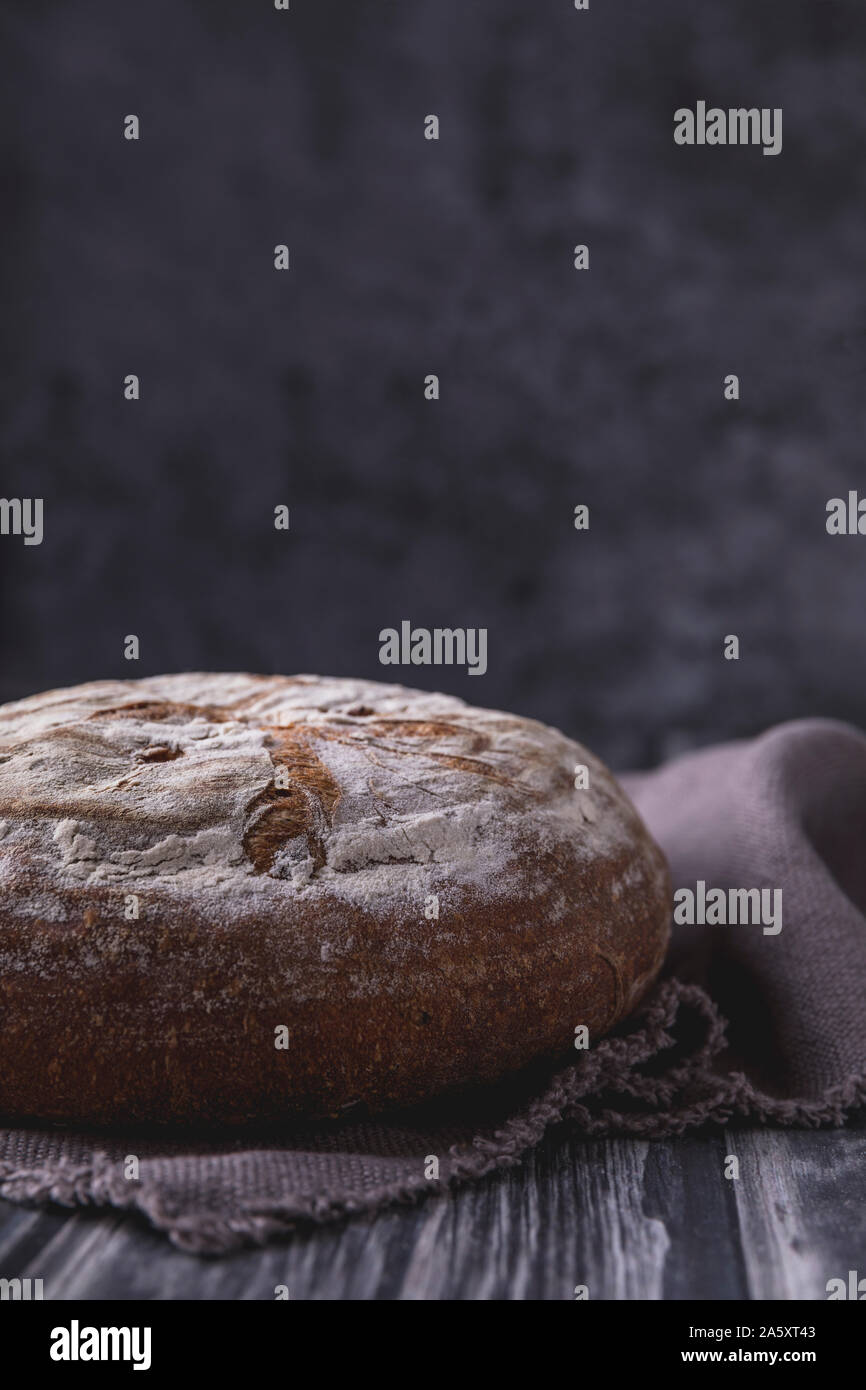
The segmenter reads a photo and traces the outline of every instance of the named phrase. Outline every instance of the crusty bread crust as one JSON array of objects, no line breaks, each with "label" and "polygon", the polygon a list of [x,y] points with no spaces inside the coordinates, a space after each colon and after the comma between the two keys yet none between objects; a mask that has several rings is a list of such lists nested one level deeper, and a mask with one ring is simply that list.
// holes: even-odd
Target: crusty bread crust
[{"label": "crusty bread crust", "polygon": [[[596,1038],[633,1009],[660,969],[669,935],[670,883],[664,858],[610,772],[586,749],[538,722],[468,706],[458,699],[371,682],[311,677],[181,674],[135,681],[101,681],[0,706],[0,1113],[63,1121],[245,1124],[294,1114],[337,1115],[361,1101],[373,1112],[471,1083],[492,1080],[569,1047],[580,1023]],[[574,790],[575,764],[589,767],[589,790]]]}]

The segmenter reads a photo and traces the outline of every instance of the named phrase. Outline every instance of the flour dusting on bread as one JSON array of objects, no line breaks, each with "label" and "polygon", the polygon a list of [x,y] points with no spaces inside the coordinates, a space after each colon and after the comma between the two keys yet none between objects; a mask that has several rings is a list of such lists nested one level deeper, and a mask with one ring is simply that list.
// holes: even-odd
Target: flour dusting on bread
[{"label": "flour dusting on bread", "polygon": [[[155,891],[182,896],[224,918],[234,902],[337,895],[370,907],[425,893],[453,871],[491,897],[511,893],[526,840],[555,852],[564,839],[577,858],[609,854],[626,838],[625,800],[601,765],[582,747],[535,721],[467,706],[457,698],[356,679],[190,674],[131,681],[104,681],[40,695],[0,708],[0,808],[5,828],[0,870],[17,912],[46,915],[46,889],[105,886],[129,893]],[[573,791],[574,764],[591,767],[590,791]]]}]

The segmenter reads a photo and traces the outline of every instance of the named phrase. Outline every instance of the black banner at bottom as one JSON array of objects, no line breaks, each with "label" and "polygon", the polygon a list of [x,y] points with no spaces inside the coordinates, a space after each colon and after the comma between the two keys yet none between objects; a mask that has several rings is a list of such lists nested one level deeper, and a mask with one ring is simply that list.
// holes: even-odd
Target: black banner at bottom
[{"label": "black banner at bottom", "polygon": [[[0,1316],[5,1363],[23,1372],[65,1376],[111,1369],[116,1374],[214,1373],[222,1377],[272,1375],[280,1365],[288,1376],[309,1375],[320,1357],[319,1373],[357,1375],[362,1362],[369,1373],[380,1358],[394,1368],[385,1343],[366,1340],[404,1330],[415,1337],[400,1354],[401,1371],[429,1376],[440,1364],[444,1373],[455,1373],[454,1342],[442,1340],[442,1311],[415,1324],[415,1313],[386,1304],[310,1302],[302,1305],[288,1297],[267,1302],[2,1302]],[[854,1362],[864,1334],[863,1309],[843,1301],[740,1303],[676,1302],[654,1303],[580,1301],[544,1312],[544,1345],[575,1355],[588,1370],[590,1351],[611,1369],[667,1372],[671,1367],[806,1367],[830,1377]],[[465,1307],[457,1314],[461,1336],[460,1367],[465,1374],[467,1346],[475,1345],[488,1375],[490,1352],[512,1355],[516,1342],[528,1351],[527,1339],[540,1329],[533,1318],[521,1332],[522,1312],[500,1325],[496,1308],[480,1312],[481,1324],[464,1324]],[[304,1373],[294,1358],[306,1346]]]}]

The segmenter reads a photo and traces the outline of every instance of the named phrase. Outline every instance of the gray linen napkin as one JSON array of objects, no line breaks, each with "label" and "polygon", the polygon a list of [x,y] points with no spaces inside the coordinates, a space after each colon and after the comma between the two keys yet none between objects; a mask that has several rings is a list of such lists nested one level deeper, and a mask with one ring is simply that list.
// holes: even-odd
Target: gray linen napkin
[{"label": "gray linen napkin", "polygon": [[[13,1200],[113,1206],[138,1210],[182,1249],[211,1254],[277,1237],[301,1220],[322,1221],[407,1200],[513,1164],[555,1124],[566,1123],[587,1134],[673,1135],[706,1122],[724,1123],[734,1117],[791,1125],[843,1124],[847,1112],[866,1100],[866,738],[849,725],[812,719],[783,725],[754,740],[731,743],[684,756],[655,771],[621,779],[671,863],[674,887],[705,899],[713,889],[768,890],[764,902],[781,906],[780,919],[720,925],[677,925],[665,976],[637,1015],[591,1049],[501,1084],[381,1119],[233,1138],[208,1136],[74,1133],[60,1129],[0,1128],[0,1194]],[[124,1176],[124,1160],[131,1154],[140,1160],[137,1180]]]}]

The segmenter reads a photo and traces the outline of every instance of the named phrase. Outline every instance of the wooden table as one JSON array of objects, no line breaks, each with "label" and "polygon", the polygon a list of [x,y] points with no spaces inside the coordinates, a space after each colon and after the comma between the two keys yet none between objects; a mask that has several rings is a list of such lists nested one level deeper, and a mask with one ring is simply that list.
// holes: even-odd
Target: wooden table
[{"label": "wooden table", "polygon": [[[0,1277],[43,1278],[45,1299],[273,1299],[275,1285],[286,1284],[292,1299],[573,1299],[575,1285],[587,1285],[591,1299],[826,1299],[826,1281],[855,1269],[866,1276],[866,1114],[860,1114],[846,1130],[801,1131],[734,1129],[663,1141],[589,1140],[553,1135],[522,1167],[417,1206],[297,1233],[289,1242],[215,1259],[183,1255],[136,1217],[108,1212],[29,1209],[0,1201]],[[724,1179],[726,1154],[739,1157],[740,1179]]]}]

